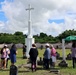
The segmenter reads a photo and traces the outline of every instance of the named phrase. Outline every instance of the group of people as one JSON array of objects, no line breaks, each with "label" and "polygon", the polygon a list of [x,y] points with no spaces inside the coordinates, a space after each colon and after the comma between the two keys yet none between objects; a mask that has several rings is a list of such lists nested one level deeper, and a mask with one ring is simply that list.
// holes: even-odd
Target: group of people
[{"label": "group of people", "polygon": [[52,44],[51,47],[48,43],[44,46],[46,47],[45,51],[43,55],[44,55],[43,62],[44,60],[44,64],[43,65],[45,69],[49,69],[49,67],[50,65],[50,68],[54,68],[55,67],[56,59],[56,50],[53,46]]},{"label": "group of people", "polygon": [[[16,56],[18,52],[17,51],[16,45],[14,44],[13,44],[10,49],[9,49],[7,45],[3,45],[5,46],[0,50],[0,54],[1,58],[0,68],[7,68],[8,66],[8,61],[10,58],[11,64],[11,65],[15,65],[14,64],[16,61]],[[56,59],[56,49],[52,46],[54,45],[51,45],[47,43],[46,45],[45,43],[45,50],[43,56],[43,66],[45,69],[49,69],[51,67],[55,67]],[[36,66],[37,68],[36,63],[37,65],[36,61],[39,53],[38,52],[38,48],[37,50],[36,44],[32,44],[32,48],[31,46],[29,53],[31,63],[31,67],[32,71],[35,70],[36,72]],[[74,42],[73,42],[71,50],[72,54],[73,68],[75,68],[76,58],[76,43]],[[26,52],[26,47],[28,46],[24,45],[23,46],[23,56],[25,56]]]},{"label": "group of people", "polygon": [[[4,46],[0,51],[1,60],[0,67],[1,68],[3,69],[4,67],[4,69],[8,67],[8,61],[10,58],[11,64],[11,65],[15,65],[14,64],[16,61],[16,56],[18,52],[17,51],[16,45],[14,44],[13,44],[10,49],[9,49],[7,45],[4,45]],[[43,55],[44,56],[43,60],[44,64],[43,64],[46,69],[50,68],[49,67],[49,65],[50,63],[52,67],[52,65],[55,66],[56,58],[55,52],[56,53],[54,46],[53,48],[53,46],[49,47],[51,46],[47,43],[45,46],[45,48],[46,46],[45,51]],[[36,64],[37,57],[39,53],[38,52],[38,48],[37,50],[36,44],[32,44],[32,48],[30,48],[29,54],[30,58],[32,71],[35,70],[36,72],[36,66],[37,62]],[[23,57],[27,56],[26,55],[26,49],[27,47],[24,43],[23,46]],[[51,59],[51,63],[50,61]]]},{"label": "group of people", "polygon": [[[53,46],[52,44],[51,46],[47,43],[45,46],[45,50],[43,56],[44,56],[43,61],[43,66],[45,69],[49,69],[49,65],[51,67],[55,67],[56,57],[56,50]],[[31,48],[29,53],[31,62],[31,67],[32,71],[35,70],[36,72],[36,62],[38,54],[38,50],[36,46],[36,44],[32,44],[32,48]]]},{"label": "group of people", "polygon": [[[54,68],[56,63],[56,49],[52,46],[54,45],[51,45],[47,43],[46,45],[45,43],[45,50],[43,56],[43,66],[45,69]],[[36,44],[32,44],[32,48],[31,48],[29,53],[31,62],[31,63],[32,72],[34,67],[36,71],[36,62],[38,54],[38,50],[37,49]],[[74,69],[76,66],[75,67],[76,63],[76,42],[72,42],[71,52],[72,56],[72,63]]]},{"label": "group of people", "polygon": [[10,49],[9,49],[7,45],[3,45],[5,46],[0,50],[1,61],[0,66],[1,69],[4,69],[8,67],[8,61],[10,58],[11,62],[11,66],[12,64],[13,66],[16,61],[16,57],[17,51],[15,44],[13,44]]}]

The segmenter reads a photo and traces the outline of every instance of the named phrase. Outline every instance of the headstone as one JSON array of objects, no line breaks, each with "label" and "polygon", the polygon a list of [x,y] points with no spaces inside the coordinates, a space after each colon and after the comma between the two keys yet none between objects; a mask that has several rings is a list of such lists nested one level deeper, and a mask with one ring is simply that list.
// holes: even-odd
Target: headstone
[{"label": "headstone", "polygon": [[68,65],[66,61],[64,60],[62,60],[58,65],[61,67],[68,67]]},{"label": "headstone", "polygon": [[42,66],[43,65],[43,61],[41,57],[40,56],[40,60],[36,62],[38,63],[37,64]]},{"label": "headstone", "polygon": [[18,75],[18,69],[15,65],[11,65],[10,68],[10,74],[8,75]]},{"label": "headstone", "polygon": [[56,53],[56,58],[59,59],[60,57],[60,55],[57,51]]},{"label": "headstone", "polygon": [[67,56],[68,57],[65,59],[70,60],[72,59],[72,57],[70,52]]}]

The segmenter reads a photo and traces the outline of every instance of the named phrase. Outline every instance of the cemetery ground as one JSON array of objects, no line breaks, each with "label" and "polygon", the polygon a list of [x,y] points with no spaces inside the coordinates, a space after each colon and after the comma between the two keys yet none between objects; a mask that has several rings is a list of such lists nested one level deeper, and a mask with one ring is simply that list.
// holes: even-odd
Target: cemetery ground
[{"label": "cemetery ground", "polygon": [[[24,67],[18,68],[18,75],[76,75],[76,67],[74,70],[72,67],[72,60],[66,60],[68,64],[68,67],[59,67],[58,65],[62,60],[63,59],[59,59],[58,61],[57,59],[56,67],[55,68],[61,71],[60,72],[59,74],[52,72],[49,71],[52,69],[46,70],[45,69],[44,71],[43,66],[39,66],[37,67],[37,71],[36,72],[32,72],[31,69],[27,68],[29,67]],[[23,59],[22,56],[22,49],[18,49],[17,61],[15,65],[18,66],[25,64],[27,64],[28,60],[29,59]],[[9,75],[9,71],[10,65],[11,64],[9,59],[8,68],[3,70],[0,69],[0,75]],[[39,53],[39,57],[43,57],[44,49],[42,50],[38,49]],[[62,49],[57,49],[57,51],[60,55],[61,57],[62,55]],[[70,53],[70,49],[67,49],[66,51],[66,55]]]}]

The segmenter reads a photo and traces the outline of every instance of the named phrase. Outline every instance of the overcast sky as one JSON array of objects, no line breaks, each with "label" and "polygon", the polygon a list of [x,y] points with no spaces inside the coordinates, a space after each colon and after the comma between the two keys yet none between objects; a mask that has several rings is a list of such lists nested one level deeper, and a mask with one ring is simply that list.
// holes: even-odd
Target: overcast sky
[{"label": "overcast sky", "polygon": [[25,10],[27,9],[29,4],[31,4],[31,7],[35,9],[33,10],[31,10],[31,17],[32,33],[33,35],[38,34],[41,32],[46,33],[48,35],[57,36],[66,30],[72,29],[76,30],[76,0],[0,0],[0,34],[1,32],[3,33],[7,32],[8,33],[13,33],[17,31],[20,31],[24,33],[24,34],[28,34],[28,11]]}]

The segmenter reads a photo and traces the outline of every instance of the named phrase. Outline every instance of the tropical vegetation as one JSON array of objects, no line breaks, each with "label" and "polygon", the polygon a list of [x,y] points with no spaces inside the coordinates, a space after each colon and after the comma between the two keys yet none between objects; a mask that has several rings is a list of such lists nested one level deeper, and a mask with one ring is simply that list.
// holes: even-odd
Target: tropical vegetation
[{"label": "tropical vegetation", "polygon": [[[41,32],[40,34],[34,35],[32,36],[35,38],[35,42],[38,43],[43,43],[47,42],[52,43],[56,43],[61,42],[62,39],[67,37],[68,36],[72,35],[76,35],[76,30],[67,30],[57,36],[55,37],[51,35],[47,35],[46,33]],[[25,34],[23,34],[23,32],[18,31],[13,34],[5,33],[0,33],[0,44],[5,43],[9,44],[10,43],[25,43],[25,38],[28,36]]]}]

